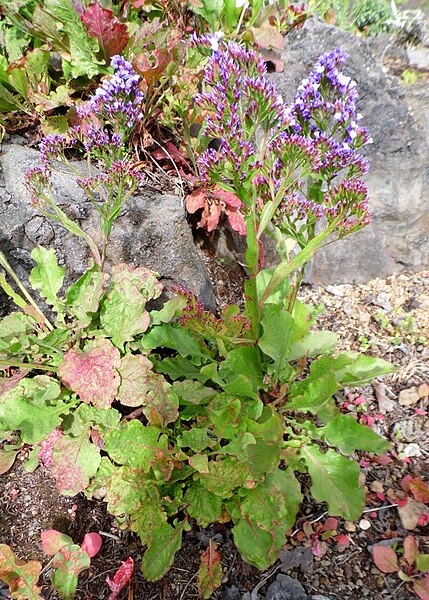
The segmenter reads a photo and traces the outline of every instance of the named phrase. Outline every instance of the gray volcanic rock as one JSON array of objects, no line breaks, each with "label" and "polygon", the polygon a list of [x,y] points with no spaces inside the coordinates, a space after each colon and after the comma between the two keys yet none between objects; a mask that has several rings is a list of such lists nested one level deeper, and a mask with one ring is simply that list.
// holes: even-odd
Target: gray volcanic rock
[{"label": "gray volcanic rock", "polygon": [[395,77],[388,76],[382,66],[377,63],[367,41],[311,18],[300,31],[293,30],[285,37],[285,49],[282,55],[285,65],[284,72],[273,74],[272,78],[286,101],[290,101],[302,79],[306,77],[321,54],[339,47],[350,56],[343,68],[344,72],[356,80],[359,93],[358,107],[363,116],[362,124],[368,128],[374,140],[373,144],[364,148],[364,153],[371,159],[371,172],[365,177],[371,196],[372,224],[363,230],[320,251],[313,259],[307,279],[315,284],[362,283],[378,276],[382,277],[396,272],[424,270],[429,267],[429,148],[427,132],[415,118],[416,111],[410,111],[404,91]]},{"label": "gray volcanic rock", "polygon": [[[215,309],[215,300],[208,275],[196,250],[190,229],[185,217],[185,211],[178,196],[144,192],[140,195],[130,198],[113,227],[107,255],[108,264],[126,262],[135,266],[143,265],[157,272],[166,285],[177,281],[198,294],[208,309]],[[29,274],[34,265],[30,255],[31,251],[37,244],[55,248],[60,263],[68,268],[67,285],[78,278],[87,268],[90,254],[84,242],[41,214],[30,204],[29,195],[22,183],[25,171],[39,163],[39,152],[16,144],[3,144],[0,159],[0,247],[22,281],[26,283]],[[68,216],[76,219],[85,231],[97,235],[96,217],[94,208],[77,185],[73,175],[61,167],[61,172],[54,175],[54,192],[60,206]],[[85,163],[75,163],[76,167],[84,172]]]}]

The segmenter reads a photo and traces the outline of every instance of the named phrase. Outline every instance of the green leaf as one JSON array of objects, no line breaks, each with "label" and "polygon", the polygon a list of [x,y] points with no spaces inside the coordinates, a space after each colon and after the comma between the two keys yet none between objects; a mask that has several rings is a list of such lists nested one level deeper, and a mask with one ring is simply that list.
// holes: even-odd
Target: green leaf
[{"label": "green leaf", "polygon": [[263,482],[251,489],[241,492],[242,500],[240,506],[240,513],[242,517],[268,532],[273,532],[278,526],[285,531],[294,525],[299,506],[303,498],[300,485],[290,468],[285,470],[276,469],[273,473],[269,473]]},{"label": "green leaf", "polygon": [[189,465],[197,471],[201,473],[209,473],[208,464],[208,456],[205,454],[196,454],[189,457],[188,460]]},{"label": "green leaf", "polygon": [[280,463],[280,451],[285,429],[285,425],[282,418],[272,406],[265,406],[262,414],[257,422],[249,421],[246,428],[254,436],[256,443],[247,447],[248,455],[248,459],[246,463],[253,476],[258,479],[263,475],[273,470]]},{"label": "green leaf", "polygon": [[145,578],[150,581],[155,581],[160,579],[169,569],[173,563],[176,552],[180,549],[182,542],[182,533],[185,521],[174,528],[167,523],[162,524],[154,531],[153,540],[144,554],[142,562],[142,571]]},{"label": "green leaf", "polygon": [[120,430],[114,430],[107,433],[104,440],[106,450],[112,459],[119,464],[124,464],[139,468],[145,473],[149,472],[152,461],[157,453],[169,454],[168,447],[168,441],[158,428],[151,426],[145,426],[139,421],[134,419],[125,424]]},{"label": "green leaf", "polygon": [[4,544],[0,544],[0,577],[9,588],[12,596],[15,600],[38,600],[42,598],[41,591],[37,584],[42,568],[41,562],[35,561],[30,561],[26,563],[15,557],[13,552],[10,547]]},{"label": "green leaf", "polygon": [[251,383],[254,393],[257,394],[259,390],[263,385],[263,377],[260,364],[260,353],[257,348],[244,346],[228,352],[224,360],[220,365],[219,370],[219,374],[226,383],[232,382],[236,379],[238,374],[247,378]]},{"label": "green leaf", "polygon": [[31,253],[31,256],[38,265],[32,269],[29,279],[33,289],[38,289],[49,305],[51,305],[57,313],[58,320],[62,321],[64,318],[64,306],[63,301],[58,299],[57,295],[63,284],[64,277],[66,272],[66,268],[58,266],[56,255],[54,249],[47,250],[41,246],[37,246]]},{"label": "green leaf", "polygon": [[253,480],[246,465],[227,456],[215,461],[210,461],[208,465],[208,473],[200,473],[199,476],[200,483],[209,491],[223,498],[228,498],[232,496],[235,488],[250,486],[254,484]]},{"label": "green leaf", "polygon": [[284,369],[286,358],[288,357],[291,338],[295,322],[291,314],[282,309],[277,305],[271,304],[264,307],[263,316],[261,320],[261,324],[263,328],[263,334],[259,340],[259,345],[263,352],[274,360],[275,379],[279,378],[279,373]]},{"label": "green leaf", "polygon": [[158,348],[170,348],[178,351],[181,356],[185,358],[189,356],[196,357],[206,357],[207,353],[203,351],[199,344],[186,329],[174,327],[169,324],[164,323],[154,327],[146,333],[141,342],[144,350],[150,350]]},{"label": "green leaf", "polygon": [[356,462],[349,460],[330,449],[323,455],[318,446],[308,444],[299,451],[307,466],[312,481],[311,492],[316,500],[327,503],[329,514],[333,516],[341,516],[350,521],[357,519],[361,514],[364,506],[365,498],[365,489],[359,485],[359,467]]},{"label": "green leaf", "polygon": [[102,305],[100,316],[102,326],[106,332],[112,339],[114,345],[122,349],[125,342],[133,340],[136,336],[145,332],[149,325],[150,321],[149,313],[145,309],[146,301],[142,295],[134,285],[129,283],[125,283],[121,285],[117,284],[113,289],[109,290],[108,294]]},{"label": "green leaf", "polygon": [[[43,8],[44,18],[51,16],[59,23],[67,34],[70,53],[67,58],[71,63],[74,78],[84,76],[91,78],[106,70],[101,66],[103,61],[98,61],[95,55],[98,51],[98,43],[96,39],[89,36],[88,35],[78,13],[70,0],[45,0]],[[50,25],[54,41],[58,36],[53,24]],[[55,48],[63,51],[63,46]]]},{"label": "green leaf", "polygon": [[103,293],[103,290],[107,277],[105,273],[100,272],[97,265],[94,265],[89,269],[73,284],[67,288],[66,295],[66,302],[67,308],[71,315],[76,318],[78,327],[87,327],[91,322],[94,314],[98,311],[100,299]]},{"label": "green leaf", "polygon": [[14,449],[14,450],[2,448],[0,451],[0,475],[5,473],[13,466],[16,457],[20,449]]},{"label": "green leaf", "polygon": [[57,489],[64,495],[69,496],[73,496],[86,489],[89,484],[90,480],[96,473],[100,465],[101,460],[99,447],[90,442],[88,432],[86,432],[78,437],[62,436],[54,445],[52,473],[56,481]]},{"label": "green leaf", "polygon": [[79,574],[84,570],[90,568],[90,558],[87,552],[78,545],[72,544],[63,547],[55,556],[52,563],[53,572],[52,579],[52,584],[55,589],[60,592],[64,600],[73,600],[77,586]]},{"label": "green leaf", "polygon": [[107,489],[104,500],[108,503],[108,509],[111,514],[119,517],[124,514],[128,515],[130,529],[138,534],[143,545],[148,545],[153,539],[154,531],[167,520],[167,515],[162,508],[160,496],[158,490],[151,482],[144,479],[144,475],[137,470],[126,467],[115,469],[106,485]]},{"label": "green leaf", "polygon": [[287,356],[287,361],[295,361],[305,357],[315,357],[335,351],[337,343],[337,337],[335,333],[330,331],[316,331],[310,333],[301,340],[293,343]]},{"label": "green leaf", "polygon": [[209,446],[213,443],[208,436],[208,432],[207,428],[199,429],[194,427],[190,429],[182,431],[181,435],[178,435],[177,440],[178,445],[183,448],[186,447],[192,448],[191,449],[196,452],[200,452]]},{"label": "green leaf", "polygon": [[207,404],[218,392],[212,388],[198,381],[187,380],[178,382],[177,381],[173,383],[173,388],[179,399],[181,405],[192,404],[196,405],[201,404]]},{"label": "green leaf", "polygon": [[193,518],[203,527],[207,527],[211,524],[219,521],[222,515],[222,508],[223,502],[222,498],[214,494],[196,482],[193,482],[187,489],[184,498],[184,502],[188,503],[186,510],[189,515]]},{"label": "green leaf", "polygon": [[221,556],[217,551],[217,544],[211,540],[209,540],[209,546],[206,551],[202,554],[200,567],[198,573],[198,584],[199,596],[207,600],[212,597],[213,592],[221,586],[223,574],[221,562]]},{"label": "green leaf", "polygon": [[119,390],[118,399],[122,404],[129,406],[144,406],[143,412],[150,423],[161,428],[177,420],[178,416],[179,401],[170,384],[159,374],[152,371],[153,364],[145,356],[128,354],[121,360],[121,366],[119,370],[122,380]]},{"label": "green leaf", "polygon": [[429,572],[429,554],[418,554],[416,558],[416,568],[419,572],[424,573],[425,573]]},{"label": "green leaf", "polygon": [[32,378],[21,379],[21,383],[1,396],[0,407],[0,430],[7,431],[20,430],[22,441],[28,444],[35,444],[48,437],[51,431],[61,424],[61,415],[68,414],[73,404],[67,404],[58,399],[62,390],[56,381],[45,375],[39,375]]},{"label": "green leaf", "polygon": [[239,519],[232,530],[234,537],[234,541],[241,555],[245,561],[261,570],[265,570],[277,560],[278,554],[286,541],[284,530],[280,527],[275,528],[270,532],[261,529],[249,519]]},{"label": "green leaf", "polygon": [[220,439],[232,439],[238,432],[241,403],[239,399],[231,397],[225,394],[218,394],[210,403],[208,407],[208,415],[214,426],[213,429],[214,434]]},{"label": "green leaf", "polygon": [[102,338],[89,341],[82,352],[77,346],[71,349],[64,355],[63,360],[59,366],[58,372],[64,384],[78,395],[82,401],[100,408],[109,408],[116,397],[120,382],[118,370],[121,364],[119,352],[108,339]]},{"label": "green leaf", "polygon": [[325,427],[319,429],[318,432],[329,445],[337,447],[342,454],[351,455],[353,451],[357,449],[380,454],[389,448],[389,443],[374,432],[369,427],[359,424],[351,415],[339,415]]},{"label": "green leaf", "polygon": [[375,378],[385,374],[395,372],[395,367],[390,363],[380,358],[376,358],[353,352],[349,352],[340,355],[338,358],[344,357],[350,360],[350,364],[339,372],[339,380],[344,386],[357,387],[372,382]]},{"label": "green leaf", "polygon": [[218,449],[218,454],[224,454],[231,455],[237,457],[241,461],[247,461],[249,457],[249,452],[248,445],[256,444],[256,440],[253,434],[245,431],[239,431],[236,437],[233,438],[232,441]]},{"label": "green leaf", "polygon": [[302,412],[310,412],[314,414],[318,413],[341,387],[337,381],[333,372],[328,372],[319,377],[312,376],[308,377],[302,381],[296,382],[290,387],[290,400],[287,404],[288,410],[294,410]]}]

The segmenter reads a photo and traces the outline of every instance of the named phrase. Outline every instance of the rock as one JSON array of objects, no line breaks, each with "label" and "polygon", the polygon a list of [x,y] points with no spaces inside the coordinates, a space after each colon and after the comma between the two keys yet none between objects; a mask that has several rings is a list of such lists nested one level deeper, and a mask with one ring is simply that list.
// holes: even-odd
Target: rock
[{"label": "rock", "polygon": [[361,519],[359,522],[359,526],[361,530],[365,531],[371,528],[371,522],[366,519]]},{"label": "rock", "polygon": [[419,519],[421,515],[426,515],[428,511],[428,507],[424,504],[413,499],[409,499],[406,505],[397,507],[398,513],[403,527],[408,530],[414,530],[418,525]]},{"label": "rock", "polygon": [[240,600],[241,598],[240,590],[234,585],[225,588],[220,598],[220,600]]},{"label": "rock", "polygon": [[399,441],[412,442],[416,437],[416,424],[414,419],[405,419],[394,424],[392,428],[396,439]]},{"label": "rock", "polygon": [[419,389],[415,386],[414,386],[407,389],[403,390],[399,393],[399,404],[403,406],[412,406],[418,403],[421,397],[419,391]]},{"label": "rock", "polygon": [[302,585],[295,579],[286,575],[280,574],[272,584],[268,588],[266,595],[265,600],[307,600],[308,597]]},{"label": "rock", "polygon": [[429,384],[425,383],[424,383],[420,385],[419,384],[418,391],[419,398],[425,398],[429,396]]},{"label": "rock", "polygon": [[328,597],[323,595],[316,594],[318,595],[313,595],[309,598],[311,598],[311,600],[332,600]]},{"label": "rock", "polygon": [[407,55],[408,61],[411,67],[423,71],[429,71],[429,48],[423,46],[418,47],[411,47],[407,48]]},{"label": "rock", "polygon": [[[210,281],[195,247],[190,229],[186,220],[184,209],[178,196],[143,191],[140,195],[130,198],[113,226],[107,254],[108,264],[126,262],[135,266],[143,265],[157,272],[166,286],[177,281],[196,293],[207,307],[215,310],[215,300],[211,287]],[[67,285],[83,274],[88,264],[89,252],[84,242],[66,231],[63,227],[43,216],[29,203],[29,195],[22,183],[25,171],[39,163],[39,152],[16,144],[3,144],[3,153],[0,157],[0,213],[2,217],[0,224],[0,247],[23,282],[27,282],[29,274],[34,265],[29,253],[38,244],[55,248],[60,263],[68,268]],[[76,219],[85,231],[97,233],[96,215],[91,203],[86,199],[71,173],[63,170],[53,178],[55,194],[63,210],[71,217]],[[83,170],[85,163],[75,163],[77,168]]]},{"label": "rock", "polygon": [[299,547],[299,546],[289,550],[282,550],[279,555],[279,559],[281,563],[281,569],[284,573],[299,566],[302,572],[304,572],[309,569],[313,562],[313,554],[311,548]]},{"label": "rock", "polygon": [[373,144],[364,148],[373,168],[366,178],[372,200],[371,207],[373,218],[371,225],[339,242],[326,246],[315,255],[306,280],[321,285],[347,283],[363,283],[371,279],[402,271],[417,271],[429,268],[429,215],[427,209],[429,200],[428,137],[409,109],[405,94],[397,78],[387,75],[384,68],[376,60],[366,40],[311,18],[303,28],[289,32],[285,39],[285,48],[282,55],[285,65],[284,72],[272,74],[272,78],[286,101],[291,100],[301,80],[307,76],[320,54],[340,46],[349,56],[343,71],[357,81],[359,95],[358,108],[364,117],[362,122],[369,130],[374,140]]}]

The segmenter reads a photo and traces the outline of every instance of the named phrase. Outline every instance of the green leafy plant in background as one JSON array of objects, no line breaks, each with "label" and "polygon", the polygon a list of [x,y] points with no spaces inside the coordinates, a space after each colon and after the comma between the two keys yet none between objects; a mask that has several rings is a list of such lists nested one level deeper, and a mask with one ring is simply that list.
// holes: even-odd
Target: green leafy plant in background
[{"label": "green leafy plant in background", "polygon": [[[236,106],[237,119],[228,124],[226,113],[207,112],[206,132],[221,140],[219,151],[208,150],[199,160],[201,185],[198,192],[207,224],[217,223],[224,210],[234,227],[246,234],[248,273],[244,311],[229,305],[218,317],[206,310],[196,296],[178,285],[159,311],[147,304],[164,290],[153,271],[120,263],[105,270],[105,252],[111,227],[132,187],[123,188],[133,171],[126,145],[141,117],[140,100],[127,97],[139,82],[129,63],[116,56],[114,76],[100,87],[81,112],[81,128],[66,136],[48,136],[42,147],[43,166],[33,169],[26,178],[34,203],[88,243],[95,259],[85,274],[63,292],[65,270],[58,265],[54,251],[35,247],[30,282],[51,307],[57,318],[49,320],[15,276],[4,256],[1,263],[20,291],[16,291],[3,275],[0,282],[22,311],[11,313],[0,322],[0,364],[8,369],[0,382],[0,431],[5,441],[0,457],[3,471],[10,467],[19,449],[33,445],[27,466],[30,470],[40,463],[51,472],[61,493],[103,499],[121,527],[133,530],[146,548],[141,571],[148,580],[158,580],[168,571],[181,544],[183,533],[196,523],[203,527],[215,522],[230,522],[235,542],[245,561],[263,570],[275,561],[302,503],[302,475],[309,484],[311,497],[327,504],[330,514],[353,520],[361,514],[365,499],[354,451],[383,452],[388,443],[336,406],[335,395],[344,387],[359,386],[392,369],[390,363],[350,352],[335,353],[336,337],[331,331],[314,331],[315,314],[296,298],[301,272],[309,258],[329,236],[340,237],[367,223],[366,195],[355,180],[366,163],[354,151],[369,138],[353,116],[354,85],[336,70],[344,55],[338,52],[320,59],[312,76],[299,90],[292,106],[288,108],[265,78],[261,60],[237,44],[219,45],[209,60],[205,76],[210,89],[198,100],[202,106],[216,98],[217,74],[227,78],[223,91]],[[49,185],[50,161],[63,156],[73,139],[72,148],[81,144],[98,168],[82,181],[100,215],[101,246],[59,210]],[[206,597],[221,583],[219,551],[211,544],[202,557],[199,579],[201,596]],[[279,244],[280,263],[275,269],[263,269],[263,232],[271,232]],[[314,216],[320,205],[327,227],[316,235]],[[237,174],[231,169],[229,152],[235,152],[239,160]],[[220,40],[192,38],[191,44],[210,45]],[[244,80],[248,85],[248,95],[234,96]],[[329,113],[335,102],[349,117]],[[213,210],[206,197],[213,191],[216,206]],[[304,194],[300,179],[310,180]]]}]

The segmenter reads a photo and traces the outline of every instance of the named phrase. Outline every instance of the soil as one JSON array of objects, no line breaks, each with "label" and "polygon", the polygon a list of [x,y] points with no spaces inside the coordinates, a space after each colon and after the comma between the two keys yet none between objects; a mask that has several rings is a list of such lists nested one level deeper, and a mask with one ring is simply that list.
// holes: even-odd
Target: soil
[{"label": "soil", "polygon": [[[89,501],[82,495],[70,499],[57,494],[54,482],[41,466],[32,473],[24,471],[25,451],[17,458],[12,469],[0,478],[0,540],[12,548],[23,560],[38,559],[46,566],[49,558],[40,551],[40,532],[47,529],[56,529],[71,536],[76,543],[81,542],[86,532],[98,531],[103,539],[102,550],[92,561],[90,569],[80,575],[76,600],[106,599],[110,594],[105,577],[112,577],[122,562],[131,556],[136,565],[133,581],[117,596],[121,600],[188,600],[198,598],[197,575],[201,555],[211,538],[219,543],[224,576],[222,587],[212,595],[215,600],[241,600],[247,591],[249,600],[264,599],[267,588],[281,572],[287,573],[300,582],[308,595],[319,594],[334,600],[358,600],[371,597],[377,600],[408,600],[416,596],[396,574],[384,575],[375,567],[371,554],[371,546],[384,540],[389,544],[396,540],[402,541],[410,533],[420,542],[420,552],[429,552],[428,529],[418,525],[411,530],[405,529],[396,504],[407,495],[400,483],[407,474],[429,481],[429,448],[427,442],[429,427],[427,390],[423,384],[429,384],[429,272],[410,275],[394,275],[384,280],[377,279],[365,285],[329,286],[325,289],[315,286],[303,286],[300,299],[315,306],[324,303],[325,309],[317,318],[317,327],[337,331],[340,349],[363,350],[370,354],[388,359],[397,366],[397,372],[361,389],[346,389],[336,398],[346,412],[359,412],[361,419],[374,419],[372,427],[390,440],[393,450],[378,461],[361,454],[362,475],[367,491],[367,503],[363,517],[353,524],[339,519],[337,534],[347,535],[348,545],[339,545],[332,536],[319,553],[315,540],[307,537],[308,523],[315,529],[328,518],[326,507],[306,498],[299,513],[295,528],[290,534],[279,561],[264,574],[244,563],[235,549],[229,524],[217,525],[203,530],[194,523],[191,531],[185,534],[184,542],[169,573],[160,581],[152,583],[143,579],[139,567],[143,550],[136,535],[129,531],[120,531],[101,501]],[[206,255],[205,261],[214,282],[220,308],[227,303],[241,304],[244,273],[238,264],[230,264]],[[59,597],[49,584],[51,573],[48,565],[41,579],[43,598],[54,600]],[[420,391],[409,406],[398,404],[400,391],[410,389]],[[7,597],[7,589],[0,584],[0,597]]]}]

